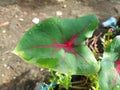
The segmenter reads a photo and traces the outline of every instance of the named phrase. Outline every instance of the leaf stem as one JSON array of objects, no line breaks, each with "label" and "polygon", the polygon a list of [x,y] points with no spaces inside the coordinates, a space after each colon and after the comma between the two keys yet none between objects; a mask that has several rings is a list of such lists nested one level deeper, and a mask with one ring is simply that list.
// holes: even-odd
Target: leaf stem
[{"label": "leaf stem", "polygon": [[83,90],[84,88],[86,90],[88,88],[86,87],[82,87],[74,86],[70,86],[70,88],[82,90],[81,89]]}]

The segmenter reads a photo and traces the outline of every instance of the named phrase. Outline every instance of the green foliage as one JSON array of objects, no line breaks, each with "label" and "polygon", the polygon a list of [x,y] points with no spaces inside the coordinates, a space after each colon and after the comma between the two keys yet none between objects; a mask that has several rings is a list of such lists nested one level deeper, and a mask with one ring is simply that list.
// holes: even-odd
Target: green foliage
[{"label": "green foliage", "polygon": [[45,20],[34,26],[27,32],[25,34],[17,45],[14,51],[14,53],[18,55],[27,62],[41,67],[50,69],[63,73],[67,73],[84,75],[93,74],[99,71],[100,66],[96,59],[95,58],[92,52],[85,43],[85,40],[90,37],[92,36],[92,34],[97,27],[98,25],[98,20],[95,15],[88,15],[78,18],[50,18]]},{"label": "green foliage", "polygon": [[[102,42],[103,40],[104,53],[102,54],[102,58],[99,65],[99,61],[94,57],[97,57],[97,59],[100,59],[96,52],[98,51],[97,45],[96,47],[98,37],[97,36],[92,39],[93,43],[91,46],[94,46],[94,48],[90,46],[91,50],[89,48],[86,44],[86,39],[92,36],[93,32],[97,28],[98,24],[98,20],[95,15],[89,15],[78,18],[51,18],[44,20],[38,24],[34,26],[29,30],[28,30],[19,42],[14,50],[14,53],[21,57],[21,58],[27,62],[38,66],[41,67],[53,70],[54,71],[58,71],[55,73],[51,73],[52,78],[50,80],[51,84],[46,86],[44,83],[42,88],[50,88],[50,90],[54,89],[51,85],[53,85],[57,83],[61,87],[63,87],[67,89],[72,86],[71,77],[71,75],[88,75],[91,83],[91,88],[94,90],[120,90],[120,61],[120,36],[115,37],[112,41],[111,37],[113,34],[113,32],[109,30],[105,35],[105,38],[101,38]],[[74,87],[77,88],[85,88],[83,87]]]},{"label": "green foliage", "polygon": [[55,83],[59,84],[59,89],[62,88],[64,88],[68,90],[68,88],[72,86],[71,81],[71,74],[62,74],[57,72],[55,73],[51,71],[51,76],[50,81],[51,83],[55,82]]},{"label": "green foliage", "polygon": [[97,74],[93,74],[89,76],[90,82],[90,86],[92,90],[99,90],[98,75]]},{"label": "green foliage", "polygon": [[120,76],[116,68],[115,62],[118,60],[119,60],[119,58],[120,54],[119,56],[120,48],[120,36],[116,36],[118,37],[114,38],[112,42],[108,45],[103,54],[103,58],[101,62],[101,68],[99,73],[98,74],[100,89],[101,90],[120,90]]},{"label": "green foliage", "polygon": [[107,33],[104,34],[103,38],[101,38],[101,39],[103,46],[104,51],[111,42],[113,40],[111,38],[113,34],[113,33],[110,28]]}]

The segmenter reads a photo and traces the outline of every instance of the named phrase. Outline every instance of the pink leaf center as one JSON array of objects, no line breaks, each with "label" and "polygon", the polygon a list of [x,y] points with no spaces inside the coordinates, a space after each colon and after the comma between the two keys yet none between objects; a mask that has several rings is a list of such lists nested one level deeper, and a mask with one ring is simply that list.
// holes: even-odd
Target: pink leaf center
[{"label": "pink leaf center", "polygon": [[118,66],[116,68],[119,74],[120,74],[120,59],[116,62],[114,63]]},{"label": "pink leaf center", "polygon": [[61,33],[63,41],[65,42],[61,43],[60,43],[56,40],[55,39],[55,38],[51,36],[50,38],[54,41],[54,44],[50,44],[44,45],[34,46],[29,49],[36,48],[55,48],[55,49],[52,54],[52,55],[56,53],[59,49],[64,49],[66,53],[70,52],[74,54],[75,56],[79,56],[80,57],[86,61],[84,57],[81,55],[79,54],[81,53],[76,52],[75,47],[79,45],[75,45],[75,42],[78,37],[82,34],[82,31],[83,33],[85,29],[86,31],[89,25],[89,22],[85,27],[76,34],[72,35],[72,37],[68,40],[65,39],[64,34]]},{"label": "pink leaf center", "polygon": [[67,40],[63,40],[65,41],[63,44],[61,44],[57,42],[55,44],[43,45],[45,46],[41,45],[37,46],[33,46],[32,48],[56,48],[56,50],[58,50],[62,48],[67,52],[70,52],[76,55],[76,56],[80,55],[75,51],[74,47],[75,47],[74,43],[77,38],[77,37],[80,35],[76,34],[75,35],[74,34],[70,40],[66,42],[66,41]]}]

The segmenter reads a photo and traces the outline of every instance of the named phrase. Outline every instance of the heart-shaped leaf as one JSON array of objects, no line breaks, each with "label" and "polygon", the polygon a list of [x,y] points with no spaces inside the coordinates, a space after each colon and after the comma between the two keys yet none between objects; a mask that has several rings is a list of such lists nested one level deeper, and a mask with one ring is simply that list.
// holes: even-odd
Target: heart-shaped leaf
[{"label": "heart-shaped leaf", "polygon": [[63,73],[80,74],[89,74],[96,73],[99,69],[99,65],[90,49],[85,45],[85,41],[87,38],[92,36],[92,34],[97,27],[98,25],[98,21],[95,15],[87,15],[89,16],[84,16],[80,18],[50,18],[45,20],[34,26],[27,32],[25,34],[20,41],[16,47],[14,51],[14,52],[27,62],[32,63],[36,65],[41,67],[46,68],[52,69]]},{"label": "heart-shaped leaf", "polygon": [[101,62],[101,69],[98,75],[99,78],[100,90],[120,90],[120,52],[119,54],[120,50],[120,36],[117,36],[117,37],[113,39],[113,40],[108,46],[103,54],[103,58]]}]

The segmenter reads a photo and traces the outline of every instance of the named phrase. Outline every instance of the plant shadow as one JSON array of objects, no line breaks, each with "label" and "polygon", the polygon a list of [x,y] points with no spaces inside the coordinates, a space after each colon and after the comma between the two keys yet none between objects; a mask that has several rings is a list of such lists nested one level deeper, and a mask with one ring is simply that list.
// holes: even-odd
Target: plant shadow
[{"label": "plant shadow", "polygon": [[27,74],[31,71],[29,70],[23,73],[19,76],[18,76],[14,79],[7,83],[5,83],[2,85],[0,85],[0,90],[34,90],[36,83],[37,82],[39,81],[37,80],[28,80],[24,78],[26,75]]}]

